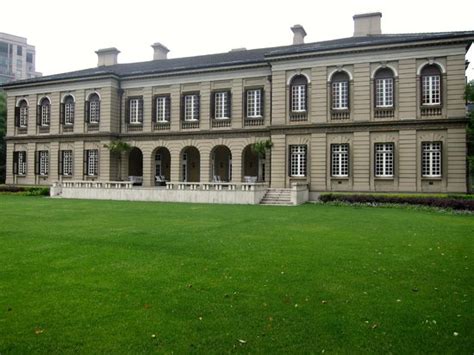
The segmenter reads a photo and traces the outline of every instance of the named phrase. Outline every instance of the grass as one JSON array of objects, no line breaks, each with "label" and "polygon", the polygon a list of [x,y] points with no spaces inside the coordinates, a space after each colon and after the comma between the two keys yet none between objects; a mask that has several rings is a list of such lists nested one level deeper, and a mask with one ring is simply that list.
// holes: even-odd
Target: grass
[{"label": "grass", "polygon": [[230,352],[255,353],[367,353],[472,353],[474,346],[473,287],[474,218],[470,216],[404,209],[317,205],[281,207],[173,204],[109,201],[81,201],[0,195],[0,354],[53,353],[226,353]]}]

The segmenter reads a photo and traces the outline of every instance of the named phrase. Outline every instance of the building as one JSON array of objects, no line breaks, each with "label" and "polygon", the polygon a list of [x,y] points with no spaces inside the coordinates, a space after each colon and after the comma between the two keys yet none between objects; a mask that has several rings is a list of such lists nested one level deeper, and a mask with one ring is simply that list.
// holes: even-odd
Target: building
[{"label": "building", "polygon": [[42,75],[35,70],[35,47],[31,45],[27,44],[27,39],[22,37],[12,35],[4,33],[0,33],[0,84],[16,80],[34,78]]},{"label": "building", "polygon": [[[465,55],[474,38],[474,31],[412,34],[381,34],[381,13],[354,15],[354,33],[351,37],[315,43],[304,43],[305,29],[299,25],[292,27],[294,38],[292,45],[251,50],[237,49],[225,53],[167,60],[168,48],[158,43],[154,44],[154,61],[118,65],[116,48],[98,50],[98,67],[79,71],[4,84],[8,97],[7,158],[7,184],[52,184],[58,181],[106,181],[129,180],[149,188],[167,181],[170,189],[214,189],[246,183],[263,182],[276,189],[306,186],[311,200],[323,191],[442,192],[466,193],[466,116],[463,95],[465,83]],[[119,139],[135,147],[129,152],[111,153],[105,145]],[[256,154],[251,148],[254,142],[272,141],[272,147],[264,154]]]}]

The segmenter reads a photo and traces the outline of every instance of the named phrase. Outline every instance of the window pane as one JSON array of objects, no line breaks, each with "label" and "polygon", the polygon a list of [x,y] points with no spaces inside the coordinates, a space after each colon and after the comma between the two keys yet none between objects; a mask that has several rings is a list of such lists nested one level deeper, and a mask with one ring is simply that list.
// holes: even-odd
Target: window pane
[{"label": "window pane", "polygon": [[332,176],[343,177],[348,177],[349,158],[348,154],[349,146],[348,144],[335,144],[331,146],[331,151]]},{"label": "window pane", "polygon": [[426,177],[441,177],[441,165],[442,153],[441,142],[423,142],[422,145],[422,175]]},{"label": "window pane", "polygon": [[39,152],[40,166],[40,175],[44,175],[42,176],[48,175],[49,171],[49,152],[47,151],[41,151]]},{"label": "window pane", "polygon": [[291,146],[290,167],[291,170],[290,173],[291,176],[306,176],[306,153],[307,145],[296,145],[295,146]]},{"label": "window pane", "polygon": [[379,143],[375,145],[375,175],[378,177],[389,177],[393,176],[393,157],[394,145],[391,143]]},{"label": "window pane", "polygon": [[87,153],[87,165],[88,163],[87,169],[87,173],[89,176],[93,176],[98,175],[98,150],[88,150]]},{"label": "window pane", "polygon": [[376,79],[376,107],[393,107],[393,78],[384,78],[382,79]]},{"label": "window pane", "polygon": [[346,81],[337,81],[332,83],[332,104],[333,109],[348,109],[348,82]]},{"label": "window pane", "polygon": [[262,91],[261,89],[258,89],[254,90],[248,90],[247,93],[247,117],[251,118],[252,117],[260,117],[262,116],[261,105],[261,97]]}]

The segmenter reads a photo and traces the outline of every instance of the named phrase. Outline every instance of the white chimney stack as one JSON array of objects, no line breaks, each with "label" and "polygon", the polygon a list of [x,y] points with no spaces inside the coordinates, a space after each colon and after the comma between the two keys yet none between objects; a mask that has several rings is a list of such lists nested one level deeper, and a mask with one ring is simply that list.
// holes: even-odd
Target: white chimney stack
[{"label": "white chimney stack", "polygon": [[105,66],[114,65],[118,63],[117,59],[118,55],[120,52],[117,48],[114,47],[110,48],[100,49],[95,52],[98,56],[98,66]]},{"label": "white chimney stack", "polygon": [[158,42],[151,45],[154,51],[153,59],[156,60],[160,60],[167,59],[167,54],[169,51],[169,49],[165,46]]},{"label": "white chimney stack", "polygon": [[304,42],[304,38],[307,34],[303,27],[303,26],[297,24],[292,27],[291,28],[292,31],[294,35],[293,40],[293,44],[303,44]]},{"label": "white chimney stack", "polygon": [[382,13],[378,12],[373,13],[359,14],[353,16],[354,24],[354,37],[364,36],[377,35],[381,34],[381,21]]}]

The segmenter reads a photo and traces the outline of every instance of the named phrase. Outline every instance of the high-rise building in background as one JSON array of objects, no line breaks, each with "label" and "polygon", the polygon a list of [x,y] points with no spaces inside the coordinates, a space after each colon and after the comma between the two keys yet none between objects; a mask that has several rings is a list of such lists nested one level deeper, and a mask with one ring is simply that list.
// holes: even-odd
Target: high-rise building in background
[{"label": "high-rise building in background", "polygon": [[0,84],[16,80],[27,79],[41,76],[41,73],[35,71],[35,47],[31,45],[27,44],[27,39],[25,38],[0,32]]}]

